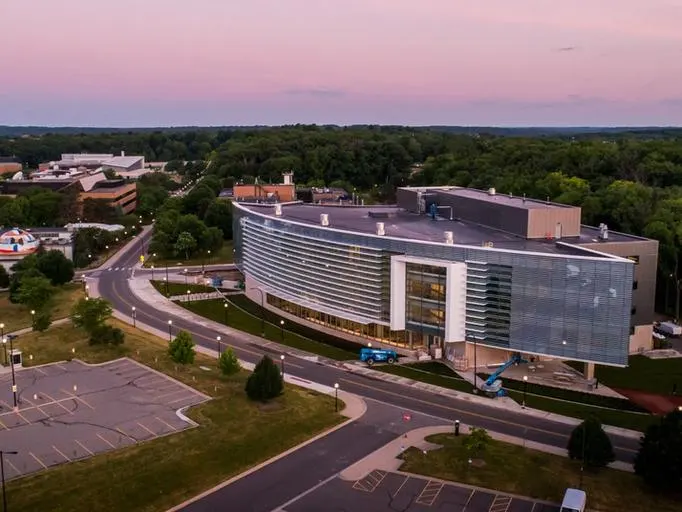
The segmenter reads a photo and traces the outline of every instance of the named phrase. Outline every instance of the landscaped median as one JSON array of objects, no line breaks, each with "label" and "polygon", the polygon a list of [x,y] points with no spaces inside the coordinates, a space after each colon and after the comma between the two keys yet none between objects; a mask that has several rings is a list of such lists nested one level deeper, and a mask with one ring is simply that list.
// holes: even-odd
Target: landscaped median
[{"label": "landscaped median", "polygon": [[195,364],[185,365],[173,363],[167,353],[168,341],[114,320],[110,323],[125,331],[125,343],[118,346],[88,345],[88,334],[68,324],[53,327],[44,333],[30,333],[17,338],[17,346],[23,351],[25,363],[40,364],[76,357],[92,364],[127,356],[183,382],[211,396],[212,400],[190,410],[187,415],[199,424],[197,428],[62,466],[8,483],[7,493],[13,510],[88,511],[163,511],[306,440],[344,420],[335,410],[334,398],[288,385],[283,395],[263,405],[249,401],[244,393],[247,371],[225,378],[218,370],[216,359],[197,353]]},{"label": "landscaped median", "polygon": [[188,289],[192,294],[201,293],[210,293],[215,292],[215,288],[211,286],[192,283],[187,283],[187,284],[175,282],[153,281],[149,281],[157,291],[165,296],[171,296],[186,295]]},{"label": "landscaped median", "polygon": [[[404,462],[399,470],[446,480],[450,480],[513,494],[559,503],[567,487],[578,487],[580,480],[580,463],[561,456],[534,450],[496,440],[489,440],[476,465],[469,462],[470,454],[465,447],[466,435],[439,434],[427,437],[427,441],[443,446],[438,449],[425,452],[411,447],[402,455]],[[629,472],[612,469],[602,469],[598,471],[586,470],[583,475],[583,488],[586,492],[588,509],[604,512],[641,511],[676,512],[680,511],[680,503],[660,496],[644,487],[640,478]]]},{"label": "landscaped median", "polygon": [[167,259],[151,256],[146,259],[143,266],[148,269],[153,264],[158,270],[166,266],[170,267],[206,265],[225,264],[229,264],[233,262],[234,254],[233,241],[226,241],[220,249],[209,254],[198,254],[188,259]]}]

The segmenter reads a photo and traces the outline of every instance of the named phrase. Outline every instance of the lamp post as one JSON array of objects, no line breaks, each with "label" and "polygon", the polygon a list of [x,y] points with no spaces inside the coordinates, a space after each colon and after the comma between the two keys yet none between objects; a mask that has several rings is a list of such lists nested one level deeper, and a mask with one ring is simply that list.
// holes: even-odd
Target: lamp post
[{"label": "lamp post", "polygon": [[14,366],[13,343],[13,337],[9,336],[10,350],[10,363],[12,379],[12,383],[13,401],[14,408],[16,411],[18,406],[17,395],[17,387],[16,383]]},{"label": "lamp post", "polygon": [[186,267],[184,270],[185,283],[186,287],[188,283],[188,279],[187,274],[188,270]]},{"label": "lamp post", "polygon": [[5,484],[4,467],[4,455],[16,455],[19,453],[16,451],[8,451],[0,450],[0,473],[2,481],[3,506],[3,512],[7,512],[7,504]]},{"label": "lamp post", "polygon": [[172,320],[168,320],[168,328],[169,340],[169,344],[172,340],[172,333],[171,329],[172,327]]},{"label": "lamp post", "polygon": [[32,325],[32,330],[36,331],[35,330],[35,317],[36,311],[32,309],[31,311]]},{"label": "lamp post", "polygon": [[281,343],[284,344],[284,320],[280,320],[281,338]]},{"label": "lamp post", "polygon": [[132,313],[133,327],[136,328],[136,307],[134,306],[132,306]]},{"label": "lamp post", "polygon": [[190,300],[190,297],[191,291],[188,289],[186,292],[187,297],[187,301],[189,304]]},{"label": "lamp post", "polygon": [[208,264],[210,267],[211,263],[211,251],[210,248],[207,252],[208,256]]},{"label": "lamp post", "polygon": [[228,316],[229,306],[227,301],[225,301],[224,304],[224,324],[227,325],[228,325]]},{"label": "lamp post", "polygon": [[339,384],[337,383],[334,384],[335,394],[335,412],[338,412],[338,396]]},{"label": "lamp post", "polygon": [[218,349],[218,357],[220,358],[222,352],[221,351],[221,336],[217,336],[216,341],[217,341]]},{"label": "lamp post", "polygon": [[281,365],[281,370],[282,378],[284,378],[284,364],[285,356],[283,353],[280,357]]},{"label": "lamp post", "polygon": [[5,325],[4,323],[0,323],[0,339],[5,346],[4,350],[5,360],[5,365],[7,365],[8,361],[6,346],[6,341],[4,335],[4,329]]},{"label": "lamp post", "polygon": [[154,280],[154,265],[152,264],[151,266],[152,280],[153,282]]},{"label": "lamp post", "polygon": [[524,374],[523,379],[524,383],[523,394],[522,408],[524,408],[525,410],[526,404],[526,396],[527,392],[528,376]]},{"label": "lamp post", "polygon": [[85,291],[86,297],[89,297],[89,286],[87,283],[85,286]]},{"label": "lamp post", "polygon": [[4,350],[4,362],[5,366],[8,365],[9,361],[8,356],[6,342],[7,344],[7,340],[6,337],[3,336],[1,340],[2,340],[2,342]]}]

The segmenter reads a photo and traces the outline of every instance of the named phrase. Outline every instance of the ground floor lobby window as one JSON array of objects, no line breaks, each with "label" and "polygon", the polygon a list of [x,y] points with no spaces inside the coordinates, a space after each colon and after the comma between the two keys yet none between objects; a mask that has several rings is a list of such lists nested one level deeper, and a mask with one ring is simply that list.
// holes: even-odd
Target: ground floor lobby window
[{"label": "ground floor lobby window", "polygon": [[424,348],[437,341],[435,336],[425,336],[420,333],[407,330],[403,331],[391,331],[388,326],[377,324],[363,324],[313,310],[271,295],[267,295],[267,303],[272,306],[298,318],[338,331],[340,335],[344,333],[359,337],[369,342],[374,341],[402,348],[418,349]]}]

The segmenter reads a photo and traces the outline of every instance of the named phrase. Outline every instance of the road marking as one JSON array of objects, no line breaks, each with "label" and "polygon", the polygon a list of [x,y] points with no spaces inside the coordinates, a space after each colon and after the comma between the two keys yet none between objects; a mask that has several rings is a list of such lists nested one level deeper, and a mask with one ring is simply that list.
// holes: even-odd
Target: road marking
[{"label": "road marking", "polygon": [[155,437],[158,437],[158,435],[140,422],[136,422],[138,425]]},{"label": "road marking", "polygon": [[407,476],[406,476],[404,481],[401,484],[394,494],[392,496],[394,499],[402,489],[409,479],[411,477]]},{"label": "road marking", "polygon": [[40,368],[36,367],[37,368],[33,368],[37,371],[47,376],[49,374]]},{"label": "road marking", "polygon": [[94,455],[94,453],[84,445],[84,444],[77,440],[74,440],[76,444],[77,444],[92,456]]},{"label": "road marking", "polygon": [[61,369],[66,372],[68,372],[68,369],[65,367],[57,363],[56,362],[55,366]]},{"label": "road marking", "polygon": [[177,389],[174,391],[167,393],[162,393],[164,394],[154,396],[155,399],[159,399],[169,397],[176,394],[180,392],[187,392],[187,390],[183,388],[184,389]]},{"label": "road marking", "polygon": [[463,512],[465,512],[474,495],[476,491],[475,489],[473,490],[472,490],[471,494],[467,500],[462,511]]},{"label": "road marking", "polygon": [[20,470],[12,463],[9,457],[8,457],[3,460],[7,461],[10,466],[14,469],[18,476],[22,474]]},{"label": "road marking", "polygon": [[33,423],[28,420],[20,413],[18,409],[15,411],[18,416],[29,425]]},{"label": "road marking", "polygon": [[105,438],[99,433],[96,433],[97,437],[98,437],[112,448],[116,448],[115,447],[110,441]]},{"label": "road marking", "polygon": [[444,486],[444,482],[434,481],[428,481],[419,496],[414,502],[421,505],[431,506],[433,505]]},{"label": "road marking", "polygon": [[379,486],[388,473],[380,470],[374,470],[361,479],[355,482],[353,486],[354,489],[359,490],[370,493],[374,492]]},{"label": "road marking", "polygon": [[186,400],[194,398],[194,395],[190,395],[168,402],[169,405],[180,402]]},{"label": "road marking", "polygon": [[41,409],[41,406],[24,397],[22,400],[27,402],[34,408],[35,408],[44,415],[45,415],[46,418],[50,418],[51,416]]},{"label": "road marking", "polygon": [[59,454],[66,459],[67,462],[71,462],[71,459],[67,456],[54,445],[52,445],[52,448]]},{"label": "road marking", "polygon": [[4,429],[9,430],[9,429],[1,420],[0,423],[0,427],[1,425]]},{"label": "road marking", "polygon": [[507,512],[512,500],[512,498],[508,496],[496,495],[491,505],[490,504],[489,512]]},{"label": "road marking", "polygon": [[81,402],[88,407],[93,410],[95,410],[96,409],[92,406],[82,398],[70,392],[69,392],[62,389],[60,391],[65,394],[69,396],[70,398]]},{"label": "road marking", "polygon": [[59,406],[69,413],[69,414],[73,414],[73,411],[64,406],[61,402],[66,400],[70,400],[70,398],[64,399],[56,400],[52,397],[46,393],[41,393],[44,394],[47,398],[51,400],[52,402],[47,404],[43,404],[43,406],[45,406],[55,404]]},{"label": "road marking", "polygon": [[537,502],[533,502],[532,507],[530,512],[534,512],[535,508],[537,504]]},{"label": "road marking", "polygon": [[[445,410],[493,421],[497,423],[532,430],[564,439],[570,436],[539,428],[526,425],[479,413],[456,408],[444,405],[419,398],[415,398],[403,394],[374,387],[370,385],[359,383],[348,379],[340,378],[339,380],[355,386],[363,387],[378,392],[398,397],[402,399],[419,403],[431,406]],[[614,447],[623,451],[634,453],[638,451],[632,449],[615,445]],[[415,413],[422,414],[429,416],[434,416],[420,411],[414,411]],[[394,404],[387,404],[398,407]]]},{"label": "road marking", "polygon": [[47,466],[35,455],[31,452],[27,452],[45,469],[47,469]]},{"label": "road marking", "polygon": [[167,426],[167,427],[171,429],[171,431],[176,431],[177,429],[161,418],[157,416],[155,416],[155,419]]}]

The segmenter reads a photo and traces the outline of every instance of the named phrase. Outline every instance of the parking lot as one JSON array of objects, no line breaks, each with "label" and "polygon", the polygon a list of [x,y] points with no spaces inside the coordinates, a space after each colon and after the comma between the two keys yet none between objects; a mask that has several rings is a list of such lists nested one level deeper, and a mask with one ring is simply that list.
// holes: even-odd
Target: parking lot
[{"label": "parking lot", "polygon": [[283,509],[287,512],[316,512],[322,510],[333,510],[339,512],[351,512],[359,510],[370,510],[374,512],[416,512],[437,511],[460,512],[559,512],[558,506],[532,500],[474,488],[467,486],[399,473],[375,470],[359,481],[351,482],[336,478],[300,498]]},{"label": "parking lot", "polygon": [[0,376],[0,446],[7,451],[18,451],[16,455],[7,454],[4,458],[6,479],[12,479],[57,465],[181,431],[194,425],[176,414],[177,410],[206,401],[209,397],[161,373],[155,371],[131,359],[124,358],[101,365],[89,365],[76,361],[15,370],[18,395],[18,408],[14,411],[11,374],[6,368]]}]

